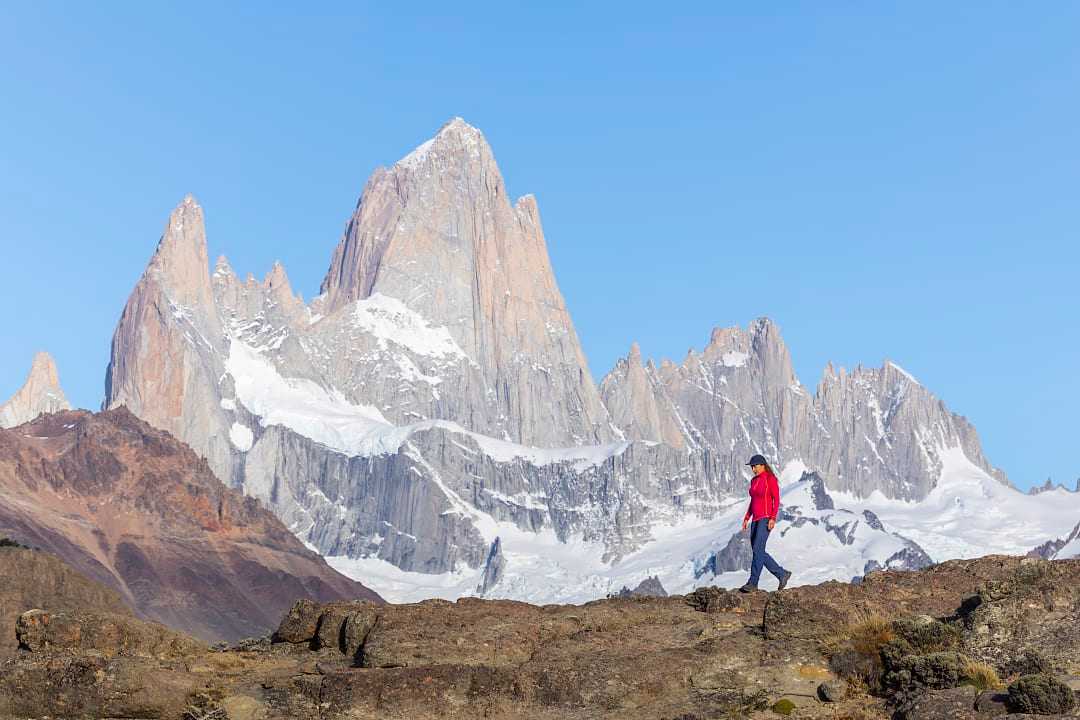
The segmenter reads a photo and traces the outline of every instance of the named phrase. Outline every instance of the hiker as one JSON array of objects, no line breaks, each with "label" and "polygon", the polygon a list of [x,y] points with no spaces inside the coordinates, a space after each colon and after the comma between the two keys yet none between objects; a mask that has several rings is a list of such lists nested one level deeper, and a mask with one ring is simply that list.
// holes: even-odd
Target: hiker
[{"label": "hiker", "polygon": [[778,479],[763,456],[755,454],[747,464],[755,474],[750,483],[749,492],[751,500],[742,525],[744,533],[749,526],[753,555],[750,579],[740,588],[740,592],[748,593],[756,589],[763,565],[779,580],[779,590],[783,590],[793,574],[781,567],[766,551],[766,543],[770,533],[775,527],[780,504]]}]

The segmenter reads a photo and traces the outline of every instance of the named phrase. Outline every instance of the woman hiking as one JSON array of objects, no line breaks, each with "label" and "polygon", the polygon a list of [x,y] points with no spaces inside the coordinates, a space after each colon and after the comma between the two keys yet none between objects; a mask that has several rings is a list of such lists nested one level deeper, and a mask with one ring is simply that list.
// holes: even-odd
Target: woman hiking
[{"label": "woman hiking", "polygon": [[749,492],[751,500],[742,525],[743,532],[749,527],[753,555],[750,579],[740,588],[740,592],[747,593],[757,589],[762,567],[766,567],[779,581],[778,590],[783,590],[791,577],[792,573],[784,569],[767,553],[765,548],[770,532],[774,529],[780,504],[779,499],[779,487],[777,477],[762,455],[754,455],[747,464],[755,474],[750,483]]}]

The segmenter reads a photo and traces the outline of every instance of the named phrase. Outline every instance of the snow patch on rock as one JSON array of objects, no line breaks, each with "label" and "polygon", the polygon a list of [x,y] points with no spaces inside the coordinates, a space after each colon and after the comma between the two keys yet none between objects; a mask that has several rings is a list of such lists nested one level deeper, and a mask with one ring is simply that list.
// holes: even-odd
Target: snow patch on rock
[{"label": "snow patch on rock", "polygon": [[464,352],[453,339],[446,327],[432,327],[427,320],[397,299],[376,292],[369,297],[356,302],[353,311],[353,322],[356,327],[366,331],[376,338],[380,348],[386,350],[389,342],[399,345],[418,355],[451,360],[468,358]]},{"label": "snow patch on rock", "polygon": [[253,444],[254,438],[252,430],[244,425],[234,421],[231,427],[229,434],[231,442],[236,448],[242,452],[246,452],[250,450]]}]

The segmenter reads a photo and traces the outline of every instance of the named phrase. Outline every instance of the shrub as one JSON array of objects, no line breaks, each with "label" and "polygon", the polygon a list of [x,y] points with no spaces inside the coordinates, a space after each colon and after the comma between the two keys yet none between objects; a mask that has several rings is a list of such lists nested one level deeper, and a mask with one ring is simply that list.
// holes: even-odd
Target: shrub
[{"label": "shrub", "polygon": [[985,663],[976,661],[966,657],[962,670],[962,674],[966,683],[971,685],[980,691],[1003,689],[1004,685],[993,667]]},{"label": "shrub", "polygon": [[964,678],[963,672],[968,660],[963,656],[954,652],[937,652],[924,655],[905,656],[901,662],[901,669],[908,673],[912,683],[923,687],[935,689],[946,689],[958,686]]},{"label": "shrub", "polygon": [[1022,652],[1022,654],[1008,662],[1003,670],[1007,676],[1020,675],[1051,674],[1053,670],[1051,663],[1043,654],[1036,650],[1029,649]]},{"label": "shrub", "polygon": [[1013,713],[1046,714],[1065,714],[1071,711],[1077,702],[1072,689],[1049,674],[1035,674],[1021,677],[1009,686],[1006,704],[1009,711]]},{"label": "shrub", "polygon": [[791,715],[795,708],[794,704],[790,699],[784,698],[771,705],[771,711],[777,714],[786,716]]},{"label": "shrub", "polygon": [[0,540],[0,547],[28,548],[24,545],[16,541],[6,537],[2,537]]},{"label": "shrub", "polygon": [[961,638],[960,631],[956,627],[927,616],[916,616],[898,620],[892,623],[892,629],[896,637],[904,640],[912,649],[913,654],[924,654],[935,653],[954,649],[960,644]]}]

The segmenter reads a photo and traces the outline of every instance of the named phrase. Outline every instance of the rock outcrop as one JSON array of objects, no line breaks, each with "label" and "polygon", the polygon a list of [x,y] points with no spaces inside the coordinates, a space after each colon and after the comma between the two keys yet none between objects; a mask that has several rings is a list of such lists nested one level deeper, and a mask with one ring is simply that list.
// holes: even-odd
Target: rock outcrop
[{"label": "rock outcrop", "polygon": [[[253,500],[223,486],[191,449],[122,408],[95,415],[80,411],[51,414],[12,430],[0,431],[0,533],[55,554],[87,577],[115,590],[124,601],[143,617],[211,639],[231,639],[263,633],[298,596],[329,600],[378,597],[366,588],[334,571],[317,555],[303,546],[276,517]],[[71,593],[84,584],[52,575],[33,579],[46,585],[72,582]],[[46,610],[67,611],[72,604],[44,605]],[[21,551],[21,564],[39,558]]]},{"label": "rock outcrop", "polygon": [[[81,611],[131,615],[131,612],[118,592],[86,577],[52,554],[28,548],[12,547],[0,547],[0,628],[14,628],[17,618],[25,611],[34,608],[57,612]],[[17,649],[15,634],[4,632],[0,637],[0,656]]]},{"label": "rock outcrop", "polygon": [[25,383],[13,396],[0,406],[0,428],[10,428],[30,421],[42,414],[57,412],[70,409],[71,407],[61,387],[55,361],[47,352],[38,352],[33,360],[30,372]]}]

